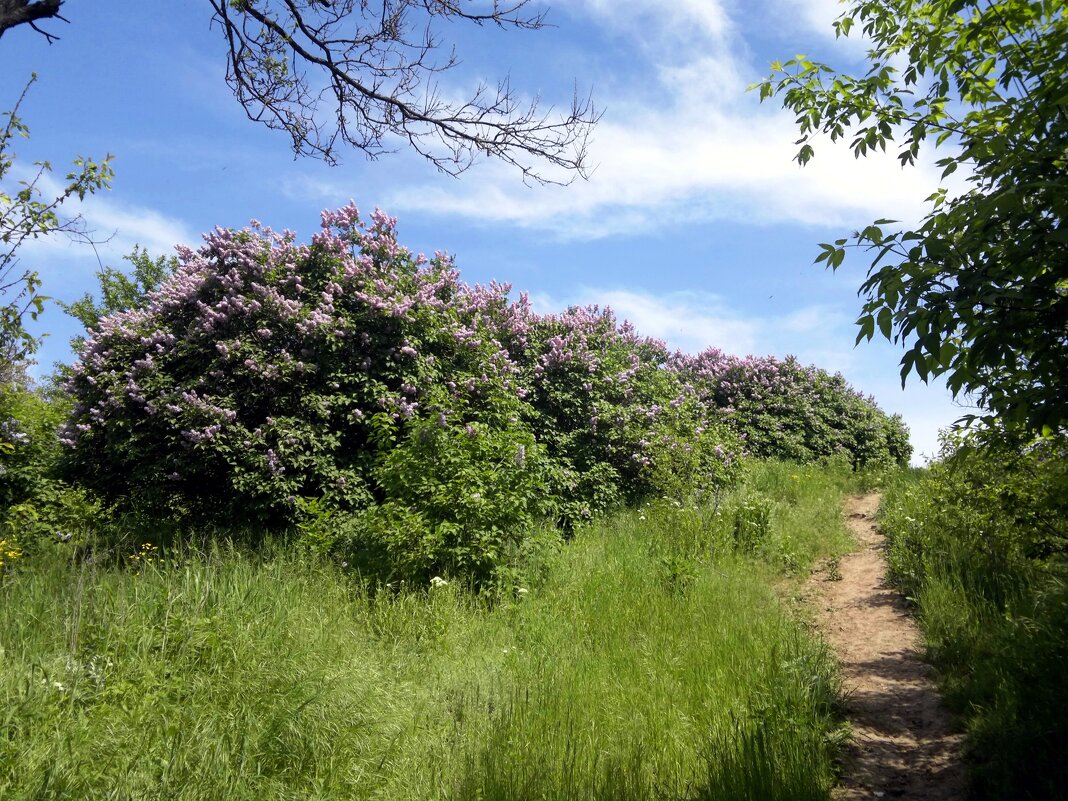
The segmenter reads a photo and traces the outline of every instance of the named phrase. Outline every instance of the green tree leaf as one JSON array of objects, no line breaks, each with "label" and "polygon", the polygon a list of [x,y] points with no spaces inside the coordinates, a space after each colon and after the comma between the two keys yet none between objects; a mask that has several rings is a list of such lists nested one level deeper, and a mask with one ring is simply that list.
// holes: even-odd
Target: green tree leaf
[{"label": "green tree leaf", "polygon": [[872,338],[876,321],[883,336],[895,335],[907,348],[901,363],[903,381],[913,373],[922,380],[944,374],[953,393],[967,396],[1008,428],[1036,436],[1045,425],[1064,434],[1068,428],[1068,239],[1068,97],[1062,88],[1068,68],[1068,20],[1063,3],[1021,0],[852,0],[834,25],[836,36],[846,36],[859,27],[870,42],[867,73],[860,77],[799,59],[800,72],[781,64],[762,84],[762,99],[775,95],[796,115],[802,136],[796,160],[803,165],[816,156],[811,139],[821,133],[835,141],[849,134],[857,158],[896,139],[902,164],[913,164],[924,145],[940,149],[942,178],[967,171],[967,189],[956,194],[941,186],[928,197],[929,211],[916,228],[885,229],[897,223],[882,218],[832,246],[823,245],[815,261],[836,269],[848,246],[873,252],[868,277],[861,289],[865,311],[858,319],[858,341]]}]

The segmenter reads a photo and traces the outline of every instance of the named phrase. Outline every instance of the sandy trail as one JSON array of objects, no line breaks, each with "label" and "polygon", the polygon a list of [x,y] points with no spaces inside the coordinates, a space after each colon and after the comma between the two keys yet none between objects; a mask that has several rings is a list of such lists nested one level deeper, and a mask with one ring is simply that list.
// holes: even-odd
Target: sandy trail
[{"label": "sandy trail", "polygon": [[881,554],[883,538],[873,523],[880,499],[875,493],[848,499],[844,508],[848,523],[861,548],[839,560],[840,581],[830,570],[814,576],[819,625],[842,665],[847,712],[854,736],[844,750],[841,783],[832,796],[838,800],[903,798],[912,801],[946,801],[963,797],[963,774],[960,761],[961,736],[952,733],[950,719],[936,691],[930,667],[921,661],[922,640],[901,596],[885,584],[885,563]]}]

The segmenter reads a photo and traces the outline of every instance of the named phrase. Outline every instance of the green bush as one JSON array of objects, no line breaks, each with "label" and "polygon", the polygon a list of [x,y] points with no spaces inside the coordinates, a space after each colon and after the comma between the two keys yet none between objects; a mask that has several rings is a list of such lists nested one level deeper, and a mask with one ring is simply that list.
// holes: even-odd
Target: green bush
[{"label": "green bush", "polygon": [[1048,441],[1023,449],[997,441],[980,448],[972,436],[946,440],[942,457],[921,478],[892,485],[883,504],[882,525],[889,539],[890,578],[916,603],[932,659],[941,672],[947,699],[962,715],[968,730],[968,752],[973,768],[975,797],[982,799],[1044,799],[1068,796],[1068,773],[1064,769],[1063,744],[1068,741],[1068,684],[1062,675],[1068,660],[1068,457],[1064,441]]},{"label": "green bush", "polygon": [[102,503],[84,488],[70,484],[56,477],[56,467],[61,451],[55,429],[68,413],[69,406],[64,399],[15,381],[0,388],[0,539],[5,545],[0,547],[0,566],[11,567],[19,557],[30,554],[47,544],[83,542],[108,519],[108,514]]},{"label": "green bush", "polygon": [[[503,429],[483,424],[471,424],[465,429],[439,426],[435,420],[412,425],[404,438],[387,451],[374,471],[375,481],[383,490],[387,499],[342,522],[334,549],[352,566],[385,581],[408,580],[423,585],[434,576],[463,576],[479,586],[492,579],[502,583],[515,565],[524,540],[531,534],[540,518],[553,514],[553,502],[544,492],[549,483],[550,464],[532,435],[517,428]],[[377,436],[396,437],[398,428],[386,417]]]}]

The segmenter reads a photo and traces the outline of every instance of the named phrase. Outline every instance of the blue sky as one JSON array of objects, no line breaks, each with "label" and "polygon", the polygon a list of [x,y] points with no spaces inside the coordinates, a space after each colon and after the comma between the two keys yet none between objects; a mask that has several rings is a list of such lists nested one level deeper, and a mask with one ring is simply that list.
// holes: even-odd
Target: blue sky
[{"label": "blue sky", "polygon": [[[892,156],[857,162],[846,146],[818,145],[815,160],[802,170],[792,160],[797,136],[791,115],[745,88],[765,75],[771,61],[801,53],[845,67],[861,65],[863,42],[834,40],[831,22],[840,10],[835,0],[566,0],[549,5],[550,28],[528,33],[450,27],[463,65],[443,78],[443,89],[459,92],[510,74],[514,87],[566,107],[576,84],[605,111],[591,141],[592,178],[564,187],[526,187],[515,170],[485,161],[455,180],[404,150],[369,163],[358,151],[342,152],[339,167],[293,157],[288,137],[249,122],[225,84],[225,45],[204,0],[163,3],[67,1],[62,10],[71,23],[46,25],[62,39],[51,45],[29,28],[10,30],[0,41],[0,108],[10,108],[32,70],[40,75],[21,111],[32,137],[17,147],[20,165],[47,158],[61,177],[73,156],[115,154],[113,190],[89,199],[79,208],[92,229],[112,239],[97,250],[102,263],[118,266],[135,242],[160,255],[216,226],[241,227],[252,218],[311,237],[321,209],[354,200],[367,213],[377,205],[398,218],[401,240],[415,251],[449,251],[469,283],[499,279],[529,293],[540,311],[557,310],[573,302],[609,305],[643,331],[691,353],[713,345],[738,354],[790,354],[843,375],[909,423],[918,457],[936,452],[937,431],[965,413],[942,387],[911,380],[903,392],[897,375],[900,350],[883,341],[853,347],[863,258],[832,274],[812,264],[818,245],[882,217],[916,221],[939,178],[930,158],[904,171]],[[56,239],[23,250],[22,265],[41,270],[47,295],[68,300],[94,288],[97,253]],[[77,332],[74,322],[52,309],[37,322],[49,336],[38,358],[43,368],[70,357],[67,342]]]}]

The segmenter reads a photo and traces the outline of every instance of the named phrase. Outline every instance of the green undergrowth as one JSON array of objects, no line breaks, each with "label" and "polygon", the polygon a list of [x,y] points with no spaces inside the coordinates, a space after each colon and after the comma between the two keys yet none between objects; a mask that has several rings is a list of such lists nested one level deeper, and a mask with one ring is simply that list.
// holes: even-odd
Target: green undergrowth
[{"label": "green undergrowth", "polygon": [[881,517],[889,543],[890,579],[915,603],[932,663],[939,669],[941,687],[949,704],[958,712],[966,731],[966,753],[971,771],[970,796],[977,799],[1047,799],[1068,797],[1068,771],[1065,766],[1065,745],[1068,741],[1068,681],[1064,680],[1068,656],[1068,461],[1063,442],[1042,444],[1023,451],[1006,447],[977,450],[962,442],[963,447],[948,446],[943,460],[922,474],[902,475],[885,496]]},{"label": "green undergrowth", "polygon": [[247,551],[223,546],[160,555],[151,545],[117,560],[73,560],[49,549],[0,578],[0,797],[7,799],[586,799],[826,799],[834,779],[836,676],[827,651],[778,601],[775,586],[784,576],[849,546],[836,509],[851,480],[844,470],[768,463],[753,466],[743,487],[700,510],[665,501],[617,515],[539,552],[539,569],[495,596],[476,596],[447,577],[431,586],[369,589],[340,566],[290,546]]}]

